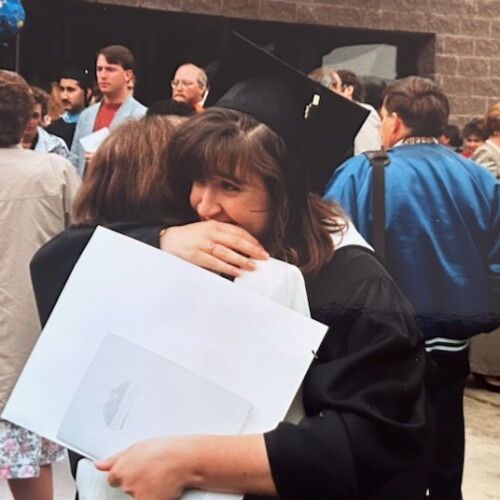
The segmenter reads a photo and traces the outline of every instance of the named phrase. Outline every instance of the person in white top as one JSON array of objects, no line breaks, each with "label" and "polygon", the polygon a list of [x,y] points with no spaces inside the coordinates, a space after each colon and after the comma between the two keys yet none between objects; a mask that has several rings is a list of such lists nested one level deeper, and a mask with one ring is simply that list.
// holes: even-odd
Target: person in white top
[{"label": "person in white top", "polygon": [[340,69],[336,71],[342,82],[341,89],[341,95],[356,102],[366,109],[370,111],[370,113],[356,136],[354,142],[354,155],[366,151],[379,150],[382,146],[380,131],[380,125],[381,121],[380,116],[376,109],[371,105],[364,102],[364,89],[362,84],[356,74],[349,70],[344,69]]},{"label": "person in white top", "polygon": [[500,181],[500,100],[491,105],[484,117],[483,120],[488,138],[485,142],[475,150],[470,158],[486,168]]},{"label": "person in white top", "polygon": [[357,76],[353,72],[346,70],[336,70],[330,67],[319,67],[309,73],[310,78],[321,83],[330,90],[348,99],[356,102],[370,112],[354,139],[353,150],[354,155],[367,151],[377,150],[381,149],[380,122],[380,117],[377,111],[370,105],[363,102],[364,92],[363,87]]},{"label": "person in white top", "polygon": [[[40,333],[41,328],[29,272],[29,262],[37,250],[46,242],[69,225],[72,199],[80,184],[80,179],[70,162],[59,155],[34,151],[22,148],[21,143],[23,132],[33,113],[33,95],[27,83],[16,73],[0,70],[0,232],[0,306],[1,313],[0,328],[0,414]],[[0,418],[0,479],[6,479],[15,500],[53,500],[51,464],[65,457],[65,452],[62,447],[30,431]],[[42,411],[34,405],[33,412]]]}]

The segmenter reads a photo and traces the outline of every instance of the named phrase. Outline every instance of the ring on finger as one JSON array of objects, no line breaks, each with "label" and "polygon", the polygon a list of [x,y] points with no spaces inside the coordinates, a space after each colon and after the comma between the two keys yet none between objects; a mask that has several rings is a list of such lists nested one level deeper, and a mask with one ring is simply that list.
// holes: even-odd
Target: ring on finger
[{"label": "ring on finger", "polygon": [[215,247],[215,242],[211,241],[210,241],[207,246],[207,251],[211,256],[213,252]]}]

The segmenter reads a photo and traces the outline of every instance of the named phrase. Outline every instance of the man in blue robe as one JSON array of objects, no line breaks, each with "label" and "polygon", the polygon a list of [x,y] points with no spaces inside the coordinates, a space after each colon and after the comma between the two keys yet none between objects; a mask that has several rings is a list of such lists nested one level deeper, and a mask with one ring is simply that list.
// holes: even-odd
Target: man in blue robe
[{"label": "man in blue robe", "polygon": [[[385,265],[415,307],[421,327],[426,338],[426,345],[437,365],[438,440],[432,476],[429,485],[430,499],[460,500],[464,453],[463,391],[468,371],[468,339],[478,333],[490,331],[500,323],[500,186],[487,170],[438,143],[437,138],[446,122],[449,112],[448,99],[434,82],[420,77],[410,77],[393,82],[384,93],[381,114],[381,135],[390,163],[385,168]],[[372,168],[367,157],[361,154],[350,159],[333,173],[324,195],[339,202],[365,238],[372,243]]]}]

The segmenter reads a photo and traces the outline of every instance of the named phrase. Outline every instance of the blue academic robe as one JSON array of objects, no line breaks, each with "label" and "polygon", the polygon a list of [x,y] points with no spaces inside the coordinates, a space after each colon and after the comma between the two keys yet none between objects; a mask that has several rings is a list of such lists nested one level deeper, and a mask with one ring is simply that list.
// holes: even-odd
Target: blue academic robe
[{"label": "blue academic robe", "polygon": [[[427,339],[448,339],[450,348],[475,334],[493,329],[500,322],[500,186],[486,169],[438,144],[403,144],[387,151],[391,163],[385,169],[385,203],[386,267],[415,307],[420,324]],[[326,188],[325,196],[340,203],[363,236],[371,243],[372,205],[372,169],[368,160],[363,154],[348,160],[335,171]]]}]

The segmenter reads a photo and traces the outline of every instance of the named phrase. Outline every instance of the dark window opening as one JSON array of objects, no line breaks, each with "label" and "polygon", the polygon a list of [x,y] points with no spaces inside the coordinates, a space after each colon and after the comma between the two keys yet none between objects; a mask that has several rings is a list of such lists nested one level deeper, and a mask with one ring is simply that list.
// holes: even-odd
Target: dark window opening
[{"label": "dark window opening", "polygon": [[[138,8],[124,7],[65,0],[23,0],[27,18],[19,42],[19,71],[28,79],[35,74],[43,81],[55,80],[60,69],[68,62],[78,63],[93,71],[95,54],[98,49],[111,43],[120,43],[132,48],[137,60],[137,79],[136,96],[147,105],[170,96],[170,81],[175,68],[182,62],[190,61],[204,67],[219,58],[229,31],[235,30],[260,45],[274,48],[277,55],[306,73],[319,66],[335,49],[357,51],[363,45],[393,46],[395,53],[394,71],[397,78],[413,74],[433,76],[433,36],[428,34],[389,32],[250,20],[232,19],[214,16],[205,16]],[[12,67],[14,43],[11,48],[0,51],[0,63],[5,67]]]}]

